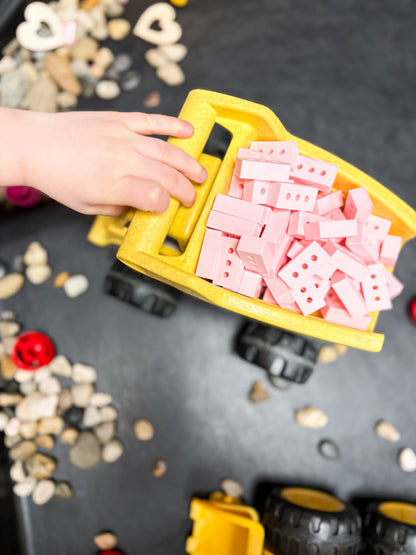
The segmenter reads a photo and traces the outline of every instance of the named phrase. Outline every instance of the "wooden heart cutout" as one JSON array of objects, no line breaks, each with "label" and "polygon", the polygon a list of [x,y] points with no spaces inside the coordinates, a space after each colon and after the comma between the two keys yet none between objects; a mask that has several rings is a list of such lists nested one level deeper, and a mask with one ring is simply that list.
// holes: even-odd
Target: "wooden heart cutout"
[{"label": "wooden heart cutout", "polygon": [[[172,5],[163,2],[159,2],[150,6],[142,13],[133,30],[133,34],[146,41],[156,45],[171,45],[177,42],[182,35],[182,27],[175,21],[176,13]],[[156,30],[152,29],[152,24],[159,22],[160,30]]]},{"label": "wooden heart cutout", "polygon": [[[60,19],[48,5],[41,2],[33,2],[26,7],[24,14],[26,20],[17,27],[16,34],[16,38],[23,47],[31,51],[48,51],[53,50],[65,44],[65,38],[62,29]],[[42,37],[38,35],[42,23],[47,24],[53,35],[46,37]]]}]

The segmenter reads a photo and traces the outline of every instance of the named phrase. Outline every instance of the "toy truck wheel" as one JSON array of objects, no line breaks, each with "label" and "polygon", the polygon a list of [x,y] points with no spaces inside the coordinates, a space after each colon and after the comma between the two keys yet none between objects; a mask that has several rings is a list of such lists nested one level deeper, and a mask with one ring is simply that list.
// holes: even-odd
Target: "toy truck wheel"
[{"label": "toy truck wheel", "polygon": [[274,488],[267,501],[264,522],[266,539],[271,549],[280,555],[355,555],[359,552],[361,541],[361,519],[357,510],[351,505],[341,501],[331,495],[314,489],[292,487]]},{"label": "toy truck wheel", "polygon": [[368,506],[364,523],[364,536],[368,553],[371,555],[416,555],[416,505],[399,502],[384,502],[382,503],[372,503]]},{"label": "toy truck wheel", "polygon": [[176,307],[180,296],[180,292],[174,288],[149,277],[134,271],[117,260],[105,277],[104,289],[106,293],[135,306],[146,312],[154,314],[161,317],[168,317],[172,314]]},{"label": "toy truck wheel", "polygon": [[293,334],[272,326],[251,322],[244,326],[237,337],[236,350],[242,358],[267,370],[272,384],[279,377],[298,383],[305,383],[311,375],[318,356],[318,351],[312,343],[300,335]]}]

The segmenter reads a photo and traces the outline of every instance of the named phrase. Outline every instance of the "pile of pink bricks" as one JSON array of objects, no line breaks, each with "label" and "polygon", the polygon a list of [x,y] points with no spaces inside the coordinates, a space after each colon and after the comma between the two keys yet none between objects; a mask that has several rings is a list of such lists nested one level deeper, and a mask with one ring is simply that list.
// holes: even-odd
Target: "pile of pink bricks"
[{"label": "pile of pink bricks", "polygon": [[253,142],[249,149],[239,148],[228,195],[218,194],[211,210],[197,268],[196,275],[237,293],[255,298],[307,315],[314,313],[328,321],[360,330],[367,330],[371,319],[369,312],[391,309],[391,300],[402,292],[403,286],[385,267],[393,267],[398,257],[402,238],[388,233],[391,225],[389,220],[371,214],[373,204],[365,188],[359,187],[350,190],[344,200],[341,190],[332,190],[338,167],[333,164],[300,155],[296,142],[274,141],[270,142]]}]

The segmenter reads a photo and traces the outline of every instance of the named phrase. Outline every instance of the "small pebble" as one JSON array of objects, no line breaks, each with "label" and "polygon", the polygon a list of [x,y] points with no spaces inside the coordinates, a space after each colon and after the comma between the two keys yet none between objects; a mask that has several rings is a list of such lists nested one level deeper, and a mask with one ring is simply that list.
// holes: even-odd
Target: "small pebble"
[{"label": "small pebble", "polygon": [[152,424],[148,421],[144,419],[139,419],[141,420],[136,421],[134,427],[135,434],[138,440],[143,441],[148,441],[152,439],[154,435],[154,428]]},{"label": "small pebble", "polygon": [[122,89],[122,90],[127,91],[133,90],[139,86],[141,81],[140,75],[136,72],[135,71],[131,71],[121,76],[120,85]]},{"label": "small pebble", "polygon": [[255,381],[252,386],[251,390],[249,394],[249,400],[253,403],[260,403],[265,401],[269,399],[270,397],[268,393],[264,387],[259,381]]},{"label": "small pebble", "polygon": [[100,409],[101,421],[104,422],[108,422],[113,421],[117,419],[117,412],[115,408],[111,406],[106,406]]},{"label": "small pebble", "polygon": [[19,435],[11,437],[9,436],[4,436],[4,445],[9,449],[10,449],[18,445],[22,440],[22,437],[19,433]]},{"label": "small pebble", "polygon": [[328,422],[328,418],[324,412],[312,406],[308,406],[295,412],[295,418],[298,425],[303,427],[310,428],[318,429],[324,427]]},{"label": "small pebble", "polygon": [[327,345],[325,345],[320,349],[318,357],[318,361],[322,363],[329,363],[333,362],[338,358],[338,354],[336,350],[333,346]]},{"label": "small pebble", "polygon": [[36,446],[34,442],[29,440],[24,440],[19,443],[10,449],[9,454],[10,458],[15,461],[25,461],[34,454],[36,450]]},{"label": "small pebble", "polygon": [[348,350],[348,347],[344,345],[340,344],[336,344],[334,348],[338,355],[345,355]]},{"label": "small pebble", "polygon": [[166,55],[168,59],[175,62],[179,62],[186,57],[188,50],[186,46],[177,42],[176,44],[159,46],[158,48],[162,53]]},{"label": "small pebble", "polygon": [[12,352],[14,347],[15,342],[15,338],[11,337],[12,338],[7,337],[2,339],[2,347],[4,351],[7,355],[11,355]]},{"label": "small pebble", "polygon": [[85,384],[74,384],[71,389],[72,395],[73,404],[75,407],[84,408],[88,405],[91,397],[94,392],[94,388],[92,384],[89,383]]},{"label": "small pebble", "polygon": [[48,259],[48,255],[46,250],[39,242],[35,241],[35,242],[30,243],[24,255],[23,254],[23,259],[24,263],[28,266],[36,265],[37,266],[43,266],[47,265]]},{"label": "small pebble", "polygon": [[320,454],[324,457],[328,459],[333,460],[339,459],[341,454],[338,446],[333,441],[329,440],[322,440],[318,446],[318,450]]},{"label": "small pebble", "polygon": [[169,86],[178,86],[184,83],[185,79],[185,75],[182,69],[177,63],[173,62],[169,62],[162,66],[157,68],[156,73],[159,78],[166,84]]},{"label": "small pebble", "polygon": [[23,401],[23,396],[17,393],[10,393],[0,392],[0,407],[9,407],[14,406]]},{"label": "small pebble", "polygon": [[79,431],[75,428],[67,428],[62,432],[60,437],[60,441],[65,444],[73,445],[78,437],[79,433]]},{"label": "small pebble", "polygon": [[106,422],[95,426],[94,431],[100,443],[103,445],[109,442],[114,438],[116,430],[116,426],[114,421],[110,422]]},{"label": "small pebble", "polygon": [[6,436],[13,437],[17,436],[19,433],[21,422],[18,418],[14,417],[12,417],[7,423],[4,430]]},{"label": "small pebble", "polygon": [[86,365],[79,363],[73,365],[72,370],[72,375],[74,383],[83,383],[81,384],[91,383],[95,382],[97,378],[97,373],[94,367]]},{"label": "small pebble", "polygon": [[112,463],[119,459],[123,453],[123,447],[122,443],[118,440],[114,439],[104,445],[102,452],[102,458],[104,462]]},{"label": "small pebble", "polygon": [[396,442],[400,440],[401,435],[397,430],[390,422],[382,420],[383,421],[378,422],[375,428],[375,431],[378,436],[388,441],[392,442]]},{"label": "small pebble", "polygon": [[77,42],[72,48],[71,54],[73,59],[78,59],[86,61],[92,61],[97,52],[99,47],[99,43],[94,39],[90,37],[84,37],[77,41]]},{"label": "small pebble", "polygon": [[14,321],[16,320],[16,316],[14,312],[11,310],[4,310],[0,311],[0,321]]},{"label": "small pebble", "polygon": [[34,373],[31,371],[21,369],[17,369],[14,375],[14,380],[19,383],[19,384],[28,382],[33,381]]},{"label": "small pebble", "polygon": [[[61,91],[57,96],[57,106],[63,110],[68,110],[76,107],[78,103],[78,99],[76,95],[72,93],[65,91]],[[62,287],[64,282],[68,278],[70,274],[67,272],[61,272],[55,279],[53,283],[54,287]],[[62,281],[62,285],[56,285],[56,283],[61,283]]]},{"label": "small pebble", "polygon": [[36,391],[36,383],[33,381],[28,381],[26,382],[20,383],[19,388],[20,393],[21,393],[26,396]]},{"label": "small pebble", "polygon": [[89,406],[85,409],[83,419],[83,426],[86,427],[93,427],[101,423],[101,417],[99,409],[95,407]]},{"label": "small pebble", "polygon": [[101,550],[105,551],[106,550],[113,550],[117,545],[117,537],[113,534],[108,532],[104,532],[104,533],[99,534],[94,537],[94,542],[97,547]]},{"label": "small pebble", "polygon": [[69,408],[69,410],[65,412],[64,417],[65,420],[70,427],[77,427],[81,426],[83,420],[84,412],[83,408],[73,406],[73,407]]},{"label": "small pebble", "polygon": [[5,413],[1,411],[0,412],[0,432],[4,430],[6,426],[9,419],[9,416]]},{"label": "small pebble", "polygon": [[50,377],[40,382],[38,390],[46,395],[52,395],[60,393],[61,389],[61,385],[58,379],[54,377]]},{"label": "small pebble", "polygon": [[[69,277],[70,277],[70,273],[66,271],[63,271],[56,276],[54,280],[53,285],[55,288],[61,288]],[[66,107],[70,108],[74,106],[68,105],[70,106],[60,106],[62,107]],[[64,95],[68,95],[71,93],[60,93],[61,95],[66,94]],[[73,95],[75,99],[76,99],[75,95]]]},{"label": "small pebble", "polygon": [[23,465],[21,461],[17,461],[13,463],[13,464],[10,468],[9,474],[10,474],[11,479],[15,482],[21,482],[25,480],[26,476]]},{"label": "small pebble", "polygon": [[238,499],[242,497],[243,493],[243,489],[241,485],[235,480],[230,478],[226,478],[221,481],[221,488],[228,497],[230,497]]},{"label": "small pebble", "polygon": [[161,103],[161,97],[159,92],[155,91],[151,92],[144,98],[143,103],[143,107],[148,108],[153,108],[158,107]]},{"label": "small pebble", "polygon": [[88,289],[89,285],[88,279],[84,275],[78,274],[80,275],[74,275],[68,278],[65,282],[63,286],[64,290],[68,297],[73,298],[77,297],[84,293]]},{"label": "small pebble", "polygon": [[131,24],[127,20],[123,19],[113,19],[108,22],[107,27],[109,35],[111,39],[116,41],[120,41],[127,37],[129,33],[131,28]]},{"label": "small pebble", "polygon": [[410,447],[406,447],[401,450],[398,455],[398,461],[400,466],[403,471],[408,472],[416,472],[416,453]]},{"label": "small pebble", "polygon": [[26,276],[28,280],[32,283],[37,285],[45,282],[50,276],[52,271],[50,266],[45,265],[43,266],[28,266],[26,269]]},{"label": "small pebble", "polygon": [[49,370],[54,374],[64,377],[68,377],[68,378],[72,377],[72,366],[66,357],[62,355],[57,355],[48,365]]},{"label": "small pebble", "polygon": [[38,423],[34,421],[30,421],[26,422],[22,422],[21,426],[20,427],[20,432],[21,436],[25,439],[32,439],[37,435],[38,427]]},{"label": "small pebble", "polygon": [[167,469],[167,464],[164,460],[160,459],[155,462],[152,472],[153,476],[158,478],[162,476],[166,473]]},{"label": "small pebble", "polygon": [[1,361],[1,373],[4,379],[7,380],[12,380],[14,377],[17,370],[17,368],[13,361],[9,355],[6,355]]},{"label": "small pebble", "polygon": [[56,468],[57,463],[53,458],[42,453],[36,453],[26,460],[26,468],[29,474],[37,479],[50,478],[53,474]]},{"label": "small pebble", "polygon": [[111,66],[111,69],[117,70],[118,75],[127,71],[132,67],[133,63],[133,59],[130,55],[125,53],[121,53],[115,57],[114,61]]},{"label": "small pebble", "polygon": [[98,392],[97,392],[92,395],[90,399],[89,404],[94,407],[103,407],[110,404],[112,401],[112,396],[106,393]]},{"label": "small pebble", "polygon": [[0,334],[3,338],[8,337],[13,337],[17,335],[19,333],[20,329],[20,325],[17,323],[13,321],[0,321]]},{"label": "small pebble", "polygon": [[16,496],[21,497],[27,497],[31,495],[35,487],[37,482],[35,478],[31,476],[27,476],[25,479],[17,483],[13,487],[13,491]]},{"label": "small pebble", "polygon": [[50,435],[38,435],[40,436],[36,437],[35,442],[38,446],[47,449],[53,449],[55,443],[54,438]]},{"label": "small pebble", "polygon": [[51,376],[51,371],[49,367],[50,366],[46,366],[39,368],[36,372],[30,373],[32,372],[26,372],[24,373],[32,375],[34,380],[37,384],[41,384],[44,380],[48,380]]},{"label": "small pebble", "polygon": [[6,299],[11,297],[17,293],[22,287],[24,283],[24,277],[19,273],[10,273],[0,279],[0,299]]},{"label": "small pebble", "polygon": [[14,272],[20,274],[24,274],[26,267],[26,266],[23,259],[23,255],[18,255],[13,259],[12,266],[12,272]]},{"label": "small pebble", "polygon": [[101,448],[98,439],[92,432],[87,431],[80,433],[74,445],[71,447],[69,456],[72,464],[79,468],[85,469],[94,467],[101,461]]},{"label": "small pebble", "polygon": [[58,397],[57,412],[62,413],[66,411],[71,408],[72,404],[72,394],[70,389],[63,389],[60,393]]},{"label": "small pebble", "polygon": [[98,97],[102,99],[109,100],[113,99],[119,96],[120,92],[120,88],[117,82],[109,80],[102,80],[97,83],[96,89],[96,93]]},{"label": "small pebble", "polygon": [[47,503],[55,494],[56,486],[54,482],[50,480],[42,479],[36,485],[34,490],[32,494],[32,498],[33,502],[37,505],[43,505]]},{"label": "small pebble", "polygon": [[156,68],[160,67],[168,63],[169,59],[168,55],[163,51],[159,48],[153,48],[146,51],[144,55],[145,59],[150,66]]},{"label": "small pebble", "polygon": [[69,499],[73,497],[74,493],[72,487],[66,482],[58,482],[56,485],[55,496],[62,499]]},{"label": "small pebble", "polygon": [[59,435],[62,431],[64,427],[65,423],[64,419],[59,416],[48,417],[44,418],[39,422],[38,427],[38,433],[42,435],[44,434],[51,435]]}]

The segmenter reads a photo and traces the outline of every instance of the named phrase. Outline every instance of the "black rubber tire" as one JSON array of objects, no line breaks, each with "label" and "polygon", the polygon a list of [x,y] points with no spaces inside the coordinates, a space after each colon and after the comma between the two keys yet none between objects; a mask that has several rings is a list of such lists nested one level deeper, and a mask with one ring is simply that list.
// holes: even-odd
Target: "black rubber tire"
[{"label": "black rubber tire", "polygon": [[[416,555],[416,525],[400,521],[389,517],[381,513],[379,508],[382,504],[378,502],[374,502],[367,507],[364,525],[364,537],[368,555]],[[413,506],[416,512],[416,505]]]},{"label": "black rubber tire", "polygon": [[[288,488],[280,487],[273,489],[268,498],[263,522],[265,527],[266,541],[274,552],[280,555],[357,555],[361,545],[361,519],[358,511],[351,504],[345,503],[343,508],[332,511],[313,509],[293,503],[282,497],[282,492]],[[307,492],[307,488],[300,488]]]}]

